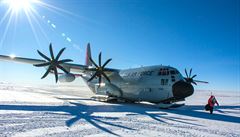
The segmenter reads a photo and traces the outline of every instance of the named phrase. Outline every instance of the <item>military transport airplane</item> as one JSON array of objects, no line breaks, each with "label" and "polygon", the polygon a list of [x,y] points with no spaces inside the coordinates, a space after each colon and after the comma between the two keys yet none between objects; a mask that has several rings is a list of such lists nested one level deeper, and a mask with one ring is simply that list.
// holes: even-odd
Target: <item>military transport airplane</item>
[{"label": "military transport airplane", "polygon": [[[160,65],[154,66],[142,67],[131,69],[126,69],[124,70],[108,68],[105,66],[113,59],[109,59],[104,63],[102,63],[102,56],[101,51],[98,58],[98,64],[92,59],[91,54],[90,44],[87,45],[86,58],[86,64],[84,65],[68,63],[72,61],[71,59],[64,59],[60,60],[60,57],[65,49],[66,48],[61,49],[57,55],[58,56],[54,56],[52,45],[51,42],[49,47],[50,53],[50,58],[38,50],[37,49],[38,54],[45,60],[25,58],[0,55],[0,60],[31,64],[37,67],[44,67],[48,70],[46,72],[42,77],[42,79],[46,77],[49,73],[54,73],[56,82],[70,82],[74,81],[78,77],[82,77],[88,86],[95,94],[94,99],[107,101],[118,100],[124,101],[137,102],[144,101],[154,103],[161,108],[167,108],[171,107],[176,106],[175,102],[184,101],[185,98],[193,94],[194,90],[192,84],[197,85],[197,82],[208,83],[204,81],[194,80],[197,75],[192,75],[192,70],[191,68],[189,74],[185,68],[186,77],[183,77],[181,73],[177,69],[173,67]],[[63,73],[59,73],[60,69]]]}]

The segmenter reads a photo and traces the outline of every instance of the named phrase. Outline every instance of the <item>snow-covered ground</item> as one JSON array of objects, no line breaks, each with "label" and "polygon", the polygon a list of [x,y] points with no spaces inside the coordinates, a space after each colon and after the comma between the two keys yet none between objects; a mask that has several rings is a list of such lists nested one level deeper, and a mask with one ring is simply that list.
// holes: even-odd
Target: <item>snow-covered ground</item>
[{"label": "snow-covered ground", "polygon": [[12,136],[16,137],[39,136],[56,136],[54,137],[68,136],[135,136],[139,137],[154,136],[173,137],[184,136],[194,137],[195,136],[200,137],[204,136],[215,137],[227,136],[228,137],[240,137],[240,93],[228,92],[222,92],[214,91],[213,93],[221,105],[215,109],[213,116],[203,110],[210,93],[209,91],[196,91],[193,96],[186,99],[186,106],[173,109],[158,109],[153,104],[145,103],[134,104],[122,103],[118,104],[114,103],[107,103],[94,101],[89,98],[93,95],[87,87],[59,85],[52,87],[35,87],[0,83],[0,136]]}]

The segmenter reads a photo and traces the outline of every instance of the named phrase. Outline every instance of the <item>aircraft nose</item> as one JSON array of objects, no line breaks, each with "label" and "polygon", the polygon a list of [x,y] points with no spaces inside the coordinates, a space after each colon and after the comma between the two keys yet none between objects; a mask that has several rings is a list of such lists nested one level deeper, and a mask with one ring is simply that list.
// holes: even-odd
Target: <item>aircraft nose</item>
[{"label": "aircraft nose", "polygon": [[193,94],[194,90],[193,86],[189,83],[183,81],[179,81],[175,83],[172,88],[173,88],[173,96],[177,99],[183,99]]}]

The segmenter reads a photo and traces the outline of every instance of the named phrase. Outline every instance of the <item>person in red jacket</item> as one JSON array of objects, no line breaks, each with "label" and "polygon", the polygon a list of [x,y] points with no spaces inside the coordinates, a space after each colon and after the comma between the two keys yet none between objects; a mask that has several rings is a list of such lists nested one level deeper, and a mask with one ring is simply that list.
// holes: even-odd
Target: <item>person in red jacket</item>
[{"label": "person in red jacket", "polygon": [[206,107],[206,110],[211,110],[210,111],[211,115],[213,112],[214,106],[216,103],[219,107],[219,104],[216,99],[215,96],[211,95],[209,99],[208,100],[208,104],[207,105],[208,109]]}]

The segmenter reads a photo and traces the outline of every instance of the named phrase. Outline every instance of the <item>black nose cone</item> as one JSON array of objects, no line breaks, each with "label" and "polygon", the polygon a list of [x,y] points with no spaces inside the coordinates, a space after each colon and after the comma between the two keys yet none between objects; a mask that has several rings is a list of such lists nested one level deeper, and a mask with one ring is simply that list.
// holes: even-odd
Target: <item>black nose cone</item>
[{"label": "black nose cone", "polygon": [[189,83],[183,81],[180,81],[176,82],[173,86],[173,94],[174,98],[179,99],[183,99],[193,94],[194,90],[193,86]]}]

